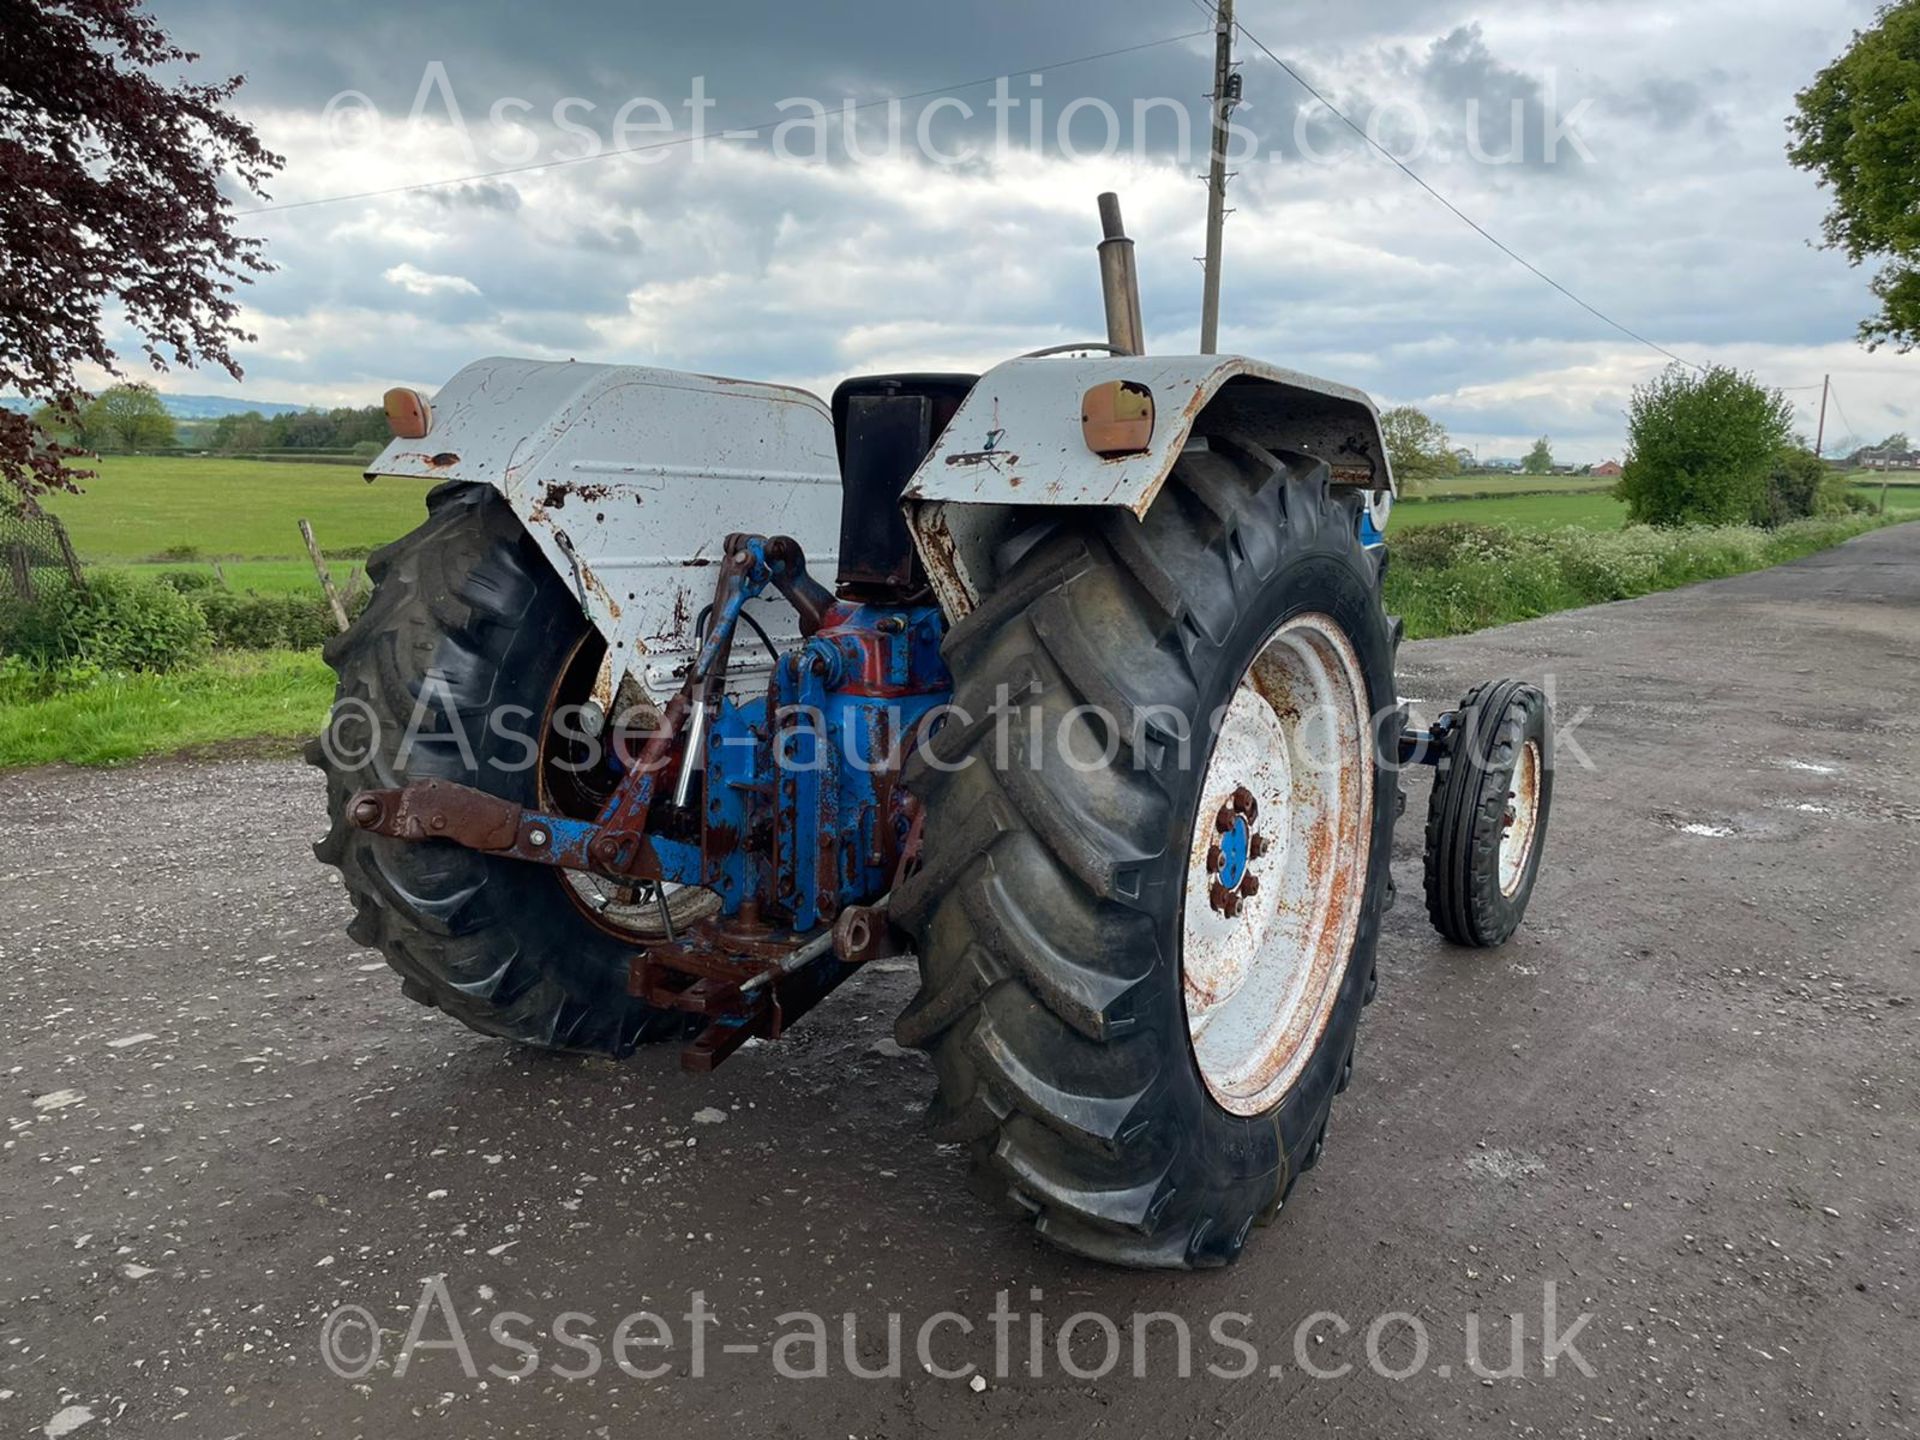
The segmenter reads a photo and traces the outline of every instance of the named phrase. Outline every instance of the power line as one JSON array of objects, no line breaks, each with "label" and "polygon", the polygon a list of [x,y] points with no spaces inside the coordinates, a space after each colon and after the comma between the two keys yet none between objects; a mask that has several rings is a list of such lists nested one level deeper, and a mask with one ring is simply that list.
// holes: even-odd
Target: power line
[{"label": "power line", "polygon": [[[1459,207],[1346,114],[1240,21],[1235,27],[1289,77],[1371,147],[1453,215],[1507,256],[1567,299],[1617,331],[1676,362],[1701,371],[1704,367],[1679,355],[1597,308],[1507,245]],[[1212,10],[1208,0],[1193,0],[1202,10]]]},{"label": "power line", "polygon": [[[755,138],[785,122],[786,117],[773,118],[752,127],[731,127],[716,134],[701,132],[648,143],[463,175],[345,194],[263,206],[235,212],[236,216],[254,216],[365,200],[561,168],[630,155],[660,151],[710,139],[734,142]],[[844,107],[843,115],[885,106],[996,84],[1017,74],[1039,75],[1176,44],[1212,33],[1207,28],[1042,65],[1023,67],[980,78],[909,93],[892,95]]]}]

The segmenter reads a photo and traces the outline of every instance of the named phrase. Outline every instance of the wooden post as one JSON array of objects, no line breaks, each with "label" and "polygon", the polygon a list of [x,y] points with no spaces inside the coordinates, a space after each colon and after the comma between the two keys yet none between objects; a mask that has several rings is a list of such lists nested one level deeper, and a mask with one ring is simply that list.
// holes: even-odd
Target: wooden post
[{"label": "wooden post", "polygon": [[1234,0],[1216,0],[1216,45],[1212,110],[1210,167],[1209,172],[1200,349],[1202,354],[1217,354],[1225,204],[1228,181],[1227,151],[1230,140],[1230,115],[1238,99],[1233,68]]},{"label": "wooden post", "polygon": [[47,518],[54,529],[70,579],[76,588],[84,588],[84,574],[65,527],[58,517],[50,515]]},{"label": "wooden post", "polygon": [[339,631],[343,633],[350,627],[350,619],[329,574],[310,523],[304,518],[298,521],[299,529],[315,569],[325,596],[334,614]]},{"label": "wooden post", "polygon": [[28,549],[24,542],[15,542],[8,547],[8,563],[14,589],[18,598],[23,601],[31,601],[35,598],[32,582]]}]

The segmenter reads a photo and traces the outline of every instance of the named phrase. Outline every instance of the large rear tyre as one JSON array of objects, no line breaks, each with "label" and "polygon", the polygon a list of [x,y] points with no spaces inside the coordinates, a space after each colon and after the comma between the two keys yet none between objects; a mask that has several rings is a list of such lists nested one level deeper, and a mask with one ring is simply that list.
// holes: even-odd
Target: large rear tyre
[{"label": "large rear tyre", "polygon": [[1349,1081],[1360,1009],[1370,998],[1399,792],[1380,756],[1394,754],[1402,721],[1392,678],[1398,628],[1382,612],[1374,568],[1358,540],[1357,492],[1330,489],[1326,465],[1219,436],[1191,443],[1144,521],[1120,510],[1045,514],[1003,550],[995,589],[948,637],[957,713],[908,765],[907,782],[928,807],[921,869],[900,887],[892,911],[918,942],[922,988],[896,1028],[901,1042],[930,1052],[939,1080],[931,1118],[941,1137],[970,1142],[978,1174],[1065,1250],[1131,1266],[1190,1267],[1230,1262],[1320,1154],[1333,1098]]},{"label": "large rear tyre", "polygon": [[542,732],[565,678],[592,637],[577,601],[548,565],[504,500],[488,487],[449,483],[431,492],[427,522],[367,561],[375,587],[363,616],[325,650],[340,683],[328,734],[309,748],[308,758],[326,773],[331,827],[315,854],[339,868],[356,913],[348,931],[359,943],[378,949],[402,978],[404,993],[484,1033],[544,1048],[621,1056],[653,1036],[681,1032],[681,1017],[656,1011],[627,994],[628,963],[636,944],[588,905],[564,873],[439,842],[407,842],[372,835],[350,824],[344,812],[354,792],[434,778],[472,785],[529,806],[542,803]]}]

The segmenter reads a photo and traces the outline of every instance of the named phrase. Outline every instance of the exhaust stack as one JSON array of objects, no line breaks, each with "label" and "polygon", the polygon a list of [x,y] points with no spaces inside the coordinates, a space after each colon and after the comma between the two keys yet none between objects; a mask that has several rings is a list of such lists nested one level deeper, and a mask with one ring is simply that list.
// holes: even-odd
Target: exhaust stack
[{"label": "exhaust stack", "polygon": [[1118,354],[1137,355],[1144,354],[1144,336],[1134,242],[1125,235],[1118,194],[1107,192],[1097,197],[1104,237],[1099,247],[1103,297],[1107,321],[1109,343]]}]

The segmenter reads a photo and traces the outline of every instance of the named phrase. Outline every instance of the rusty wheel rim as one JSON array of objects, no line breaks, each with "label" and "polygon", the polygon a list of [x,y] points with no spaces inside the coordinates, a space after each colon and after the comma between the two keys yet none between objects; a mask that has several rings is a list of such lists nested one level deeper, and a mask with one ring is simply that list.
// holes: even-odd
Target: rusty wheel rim
[{"label": "rusty wheel rim", "polygon": [[[561,763],[564,738],[555,723],[564,715],[576,735],[589,734],[601,744],[611,746],[615,739],[608,729],[610,718],[633,704],[638,694],[626,694],[616,683],[605,642],[592,631],[577,644],[556,682],[542,726],[538,766],[540,805],[584,820],[596,816],[602,796],[594,786],[569,773]],[[576,907],[595,925],[625,940],[644,941],[666,938],[669,921],[674,934],[721,911],[721,896],[705,888],[667,884],[664,888],[666,916],[650,885],[627,883],[564,868],[554,875]],[[630,754],[636,746],[630,738],[622,744]]]},{"label": "rusty wheel rim", "polygon": [[1352,646],[1337,621],[1309,613],[1285,621],[1270,635],[1227,703],[1202,787],[1189,856],[1182,945],[1183,992],[1191,1045],[1202,1078],[1216,1102],[1230,1113],[1255,1116],[1273,1108],[1297,1080],[1324,1031],[1340,992],[1365,899],[1374,795],[1365,679]]},{"label": "rusty wheel rim", "polygon": [[1521,888],[1536,845],[1539,828],[1539,793],[1542,768],[1540,747],[1537,741],[1528,740],[1517,759],[1509,786],[1508,803],[1498,854],[1498,869],[1501,894],[1510,899]]}]

